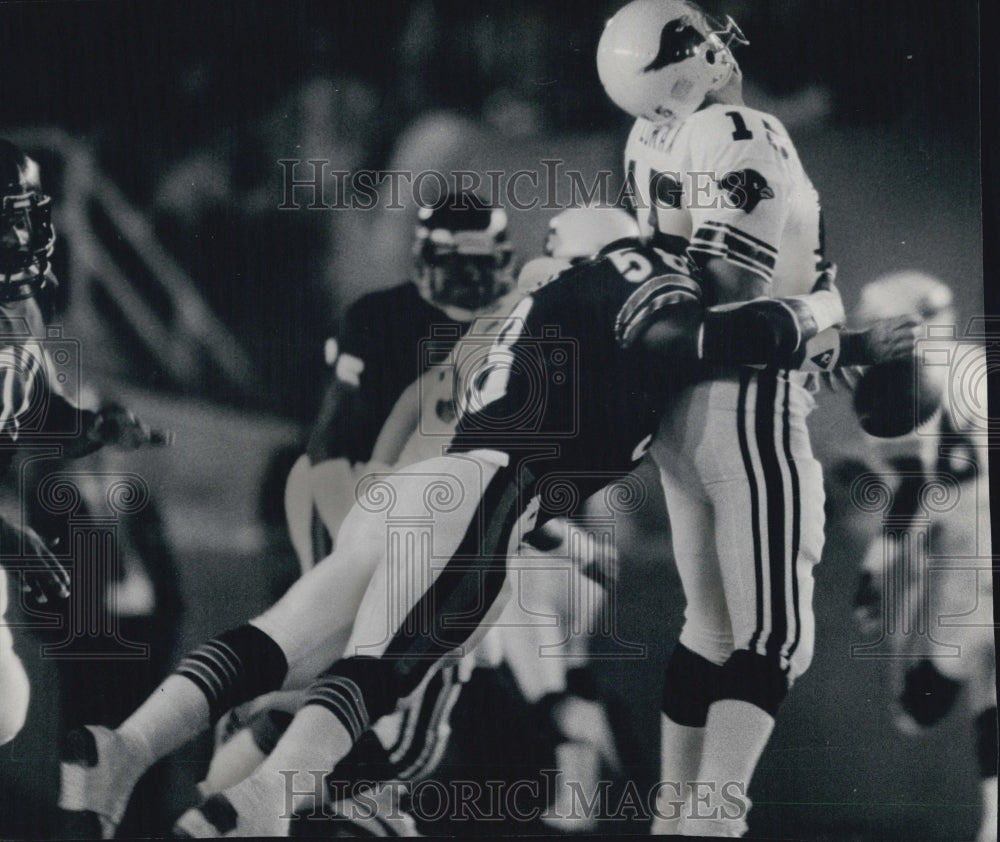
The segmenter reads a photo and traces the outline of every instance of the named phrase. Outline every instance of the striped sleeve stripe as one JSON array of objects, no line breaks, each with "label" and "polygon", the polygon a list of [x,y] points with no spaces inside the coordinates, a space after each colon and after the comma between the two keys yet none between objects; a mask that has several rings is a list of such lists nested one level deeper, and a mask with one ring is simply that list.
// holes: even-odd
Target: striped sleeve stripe
[{"label": "striped sleeve stripe", "polygon": [[203,646],[190,655],[189,658],[196,661],[206,662],[206,666],[213,668],[220,673],[223,678],[229,677],[234,678],[238,675],[241,663],[238,657],[229,654],[219,648],[213,642]]},{"label": "striped sleeve stripe", "polygon": [[724,258],[758,273],[768,279],[773,275],[777,254],[774,248],[726,224],[714,223],[707,223],[696,231],[689,248],[692,251],[705,253]]},{"label": "striped sleeve stripe", "polygon": [[726,232],[750,245],[755,246],[763,252],[775,256],[777,255],[777,249],[773,245],[746,232],[730,224],[707,219],[700,230],[710,229],[722,231]]},{"label": "striped sleeve stripe", "polygon": [[307,703],[322,706],[336,716],[351,736],[352,741],[359,739],[363,731],[360,718],[349,702],[335,688],[323,687],[315,687],[310,694]]},{"label": "striped sleeve stripe", "polygon": [[220,640],[212,641],[212,651],[220,665],[229,667],[232,673],[234,679],[238,676],[243,665],[242,660],[238,654],[227,644]]}]

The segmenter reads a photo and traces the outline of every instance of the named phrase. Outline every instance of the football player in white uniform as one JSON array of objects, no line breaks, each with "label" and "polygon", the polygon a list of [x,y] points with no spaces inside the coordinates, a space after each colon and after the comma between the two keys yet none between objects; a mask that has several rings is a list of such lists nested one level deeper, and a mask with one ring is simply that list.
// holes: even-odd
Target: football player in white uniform
[{"label": "football player in white uniform", "polygon": [[[936,278],[916,271],[900,271],[880,278],[864,286],[855,316],[859,324],[919,311],[938,335],[921,340],[918,361],[922,399],[941,397],[936,409],[914,432],[894,438],[868,437],[871,471],[892,486],[891,507],[883,514],[893,529],[884,535],[880,525],[871,537],[855,599],[855,613],[863,630],[880,637],[896,683],[895,723],[903,732],[915,737],[945,718],[965,687],[981,781],[982,813],[978,842],[997,842],[997,715],[990,507],[986,458],[989,446],[984,422],[988,361],[979,343],[940,337],[958,325],[949,287]],[[943,512],[924,504],[936,492],[946,501]],[[925,548],[927,559],[917,559],[918,548]],[[926,530],[926,544],[913,530]],[[900,400],[911,413],[914,403]],[[886,633],[907,628],[910,634]],[[913,521],[922,512],[927,520]]]},{"label": "football player in white uniform", "polygon": [[[805,421],[814,404],[803,371],[717,367],[672,403],[650,450],[660,469],[673,535],[673,544],[687,603],[683,631],[666,668],[662,724],[662,782],[712,782],[712,801],[695,815],[655,821],[654,832],[737,837],[746,831],[745,813],[722,800],[724,785],[746,791],[785,694],[812,659],[814,626],[812,609],[813,569],[823,549],[824,499],[821,470],[812,453]],[[625,162],[644,235],[663,250],[692,259],[699,266],[706,303],[724,305],[765,296],[773,298],[809,294],[824,259],[819,199],[780,121],[743,104],[741,73],[730,47],[747,42],[731,18],[721,25],[685,0],[636,0],[615,13],[606,26],[598,49],[598,71],[610,99],[637,118],[626,145]],[[839,352],[835,329],[818,335],[804,366],[827,371]]]}]

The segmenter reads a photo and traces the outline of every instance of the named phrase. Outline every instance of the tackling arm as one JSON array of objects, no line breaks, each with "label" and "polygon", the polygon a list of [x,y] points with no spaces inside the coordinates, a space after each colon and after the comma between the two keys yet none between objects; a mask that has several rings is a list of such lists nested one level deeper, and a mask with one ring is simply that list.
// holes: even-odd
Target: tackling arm
[{"label": "tackling arm", "polygon": [[[841,298],[834,284],[835,268],[831,265],[826,268],[810,295],[775,299],[763,297],[703,308],[696,284],[680,275],[650,279],[633,294],[622,309],[616,328],[620,344],[627,348],[639,343],[649,353],[719,365],[774,365],[782,368],[827,371],[837,366],[869,365],[912,355],[918,322],[913,316],[877,323],[866,331],[847,331],[839,327],[845,319]],[[661,292],[668,288],[678,290],[669,296]]]}]

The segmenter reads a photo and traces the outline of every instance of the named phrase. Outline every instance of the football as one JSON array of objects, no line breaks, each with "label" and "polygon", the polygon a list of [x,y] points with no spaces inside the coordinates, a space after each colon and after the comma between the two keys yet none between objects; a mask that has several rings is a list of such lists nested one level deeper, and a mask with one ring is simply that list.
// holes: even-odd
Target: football
[{"label": "football", "polygon": [[870,435],[881,438],[894,438],[908,434],[928,420],[938,408],[942,397],[940,387],[934,385],[928,378],[920,376],[915,360],[901,360],[874,365],[863,374],[854,391],[854,409],[862,428]]}]

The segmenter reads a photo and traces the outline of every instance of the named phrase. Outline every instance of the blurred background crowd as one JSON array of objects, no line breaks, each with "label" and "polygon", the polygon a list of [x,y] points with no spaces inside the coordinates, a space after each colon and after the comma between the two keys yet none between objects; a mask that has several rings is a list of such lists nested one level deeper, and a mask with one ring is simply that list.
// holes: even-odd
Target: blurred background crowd
[{"label": "blurred background crowd", "polygon": [[[281,210],[288,174],[278,161],[322,159],[332,170],[538,170],[550,158],[588,175],[609,169],[617,186],[629,120],[604,97],[593,59],[603,23],[618,0],[409,0],[334,3],[317,0],[144,0],[140,2],[86,2],[4,3],[0,8],[0,130],[35,156],[56,206],[59,325],[82,342],[83,366],[102,385],[128,397],[144,416],[178,432],[174,449],[129,456],[128,468],[148,479],[162,512],[158,544],[145,552],[164,629],[153,634],[157,676],[178,650],[248,617],[271,601],[294,575],[294,557],[281,529],[282,472],[317,408],[326,375],[323,349],[346,306],[363,293],[399,283],[408,273],[413,210]],[[837,263],[848,309],[861,285],[887,272],[913,267],[950,283],[961,320],[982,312],[978,9],[972,0],[709,0],[708,12],[733,15],[752,43],[738,55],[748,81],[747,102],[783,119],[823,200],[828,253]],[[830,630],[760,769],[756,832],[808,832],[811,839],[925,838],[915,829],[934,826],[937,839],[958,839],[976,825],[975,775],[961,722],[918,743],[904,743],[887,729],[886,682],[876,665],[850,661],[850,602],[856,552],[833,510],[825,563],[819,571],[817,619]],[[87,683],[63,662],[40,657],[23,644],[40,708],[20,739],[0,751],[0,836],[49,836],[56,738],[68,718],[68,687]],[[677,576],[652,562],[669,552],[640,518],[622,539],[646,559],[622,588],[651,594],[644,611],[622,617],[626,639],[648,641],[651,661],[662,657],[660,636],[649,631],[678,621]],[[610,662],[602,674],[609,694],[626,677],[637,690],[621,703],[617,725],[626,772],[651,781],[657,761],[643,737],[656,730],[655,677],[628,678],[634,666]],[[856,454],[857,427],[842,396],[814,424],[814,446],[827,464]],[[513,247],[523,261],[539,254],[553,209],[508,209]],[[196,746],[171,768],[159,793],[166,802],[194,780],[205,749]],[[837,835],[816,836],[816,810]]]}]

